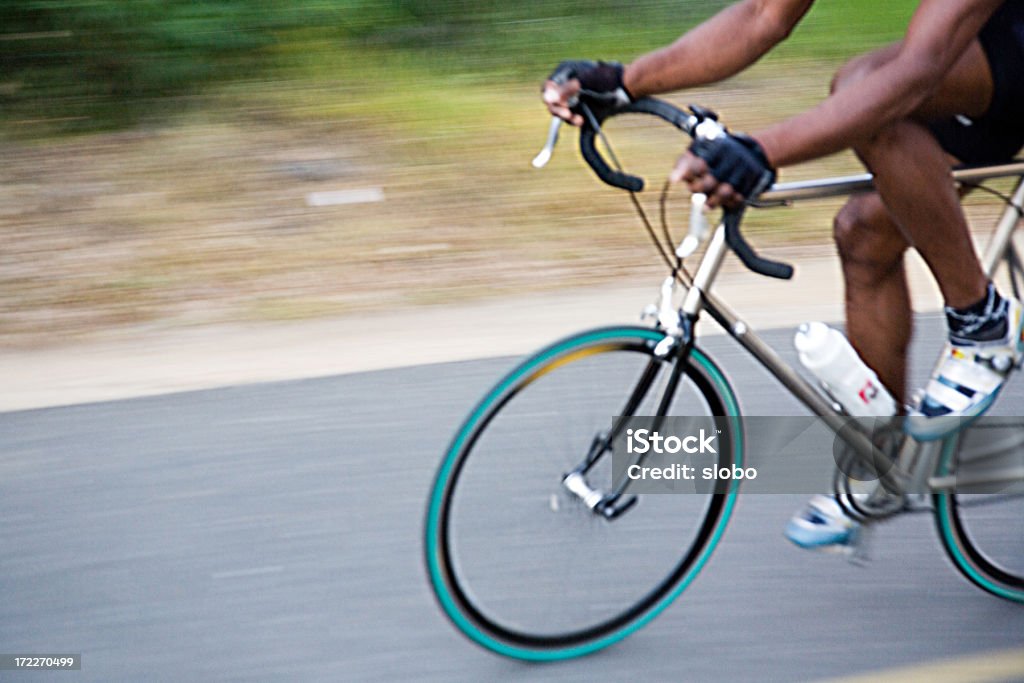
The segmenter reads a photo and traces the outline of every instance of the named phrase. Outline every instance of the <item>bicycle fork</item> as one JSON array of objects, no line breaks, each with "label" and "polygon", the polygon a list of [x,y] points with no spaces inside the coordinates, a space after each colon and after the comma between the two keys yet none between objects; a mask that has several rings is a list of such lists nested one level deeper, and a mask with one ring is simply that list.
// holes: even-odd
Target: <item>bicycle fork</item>
[{"label": "bicycle fork", "polygon": [[[671,368],[663,384],[653,425],[655,432],[659,429],[666,416],[681,379],[687,358],[693,345],[691,318],[681,317],[682,324],[668,333],[655,348],[654,354],[634,388],[621,414],[623,418],[631,417],[657,382],[659,375],[666,377],[663,371],[664,363],[671,362]],[[608,430],[596,434],[582,463],[563,477],[561,485],[594,512],[609,520],[614,520],[633,507],[638,501],[638,496],[624,494],[630,480],[624,475],[609,493],[594,487],[587,480],[587,473],[604,457],[613,450],[613,443],[620,433],[626,420],[619,420]],[[634,464],[641,465],[646,458],[647,454],[640,454]]]},{"label": "bicycle fork", "polygon": [[[664,363],[671,362],[671,369],[662,387],[653,427],[657,432],[666,417],[682,376],[683,370],[694,345],[694,327],[703,305],[703,292],[716,277],[727,250],[724,226],[719,226],[712,236],[708,251],[680,307],[674,305],[676,278],[675,272],[662,283],[658,303],[647,308],[644,315],[655,317],[658,326],[666,335],[655,347],[652,358],[634,389],[621,414],[627,418],[633,416],[661,372]],[[624,420],[610,430],[596,435],[583,462],[563,477],[562,485],[590,509],[608,519],[615,519],[636,504],[638,496],[625,494],[629,479],[623,476],[610,493],[591,486],[586,476],[588,471],[610,451]],[[691,218],[690,233],[679,248],[678,256],[688,255],[707,236],[708,228],[703,217],[703,195],[696,196]],[[634,464],[641,465],[647,456],[642,453]]]}]

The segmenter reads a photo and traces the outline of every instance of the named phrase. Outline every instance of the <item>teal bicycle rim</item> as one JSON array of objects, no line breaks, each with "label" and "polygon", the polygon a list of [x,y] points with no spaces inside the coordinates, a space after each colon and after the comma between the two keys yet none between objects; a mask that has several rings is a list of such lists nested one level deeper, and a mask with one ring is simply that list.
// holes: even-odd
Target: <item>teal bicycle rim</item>
[{"label": "teal bicycle rim", "polygon": [[[438,541],[438,527],[448,481],[461,451],[479,423],[508,390],[558,357],[603,341],[623,340],[658,342],[665,336],[653,329],[621,327],[593,330],[560,341],[529,358],[512,371],[487,394],[460,429],[447,452],[434,485],[429,503],[426,527],[426,556],[430,578],[435,593],[445,613],[465,635],[482,646],[502,655],[530,661],[555,661],[583,656],[612,645],[642,628],[662,612],[688,587],[703,568],[721,539],[735,504],[738,482],[731,487],[722,510],[711,534],[698,556],[670,591],[637,618],[618,629],[592,641],[569,646],[544,649],[526,647],[502,641],[483,631],[462,612],[443,579]],[[739,410],[735,396],[725,377],[713,362],[698,349],[694,349],[689,359],[704,372],[723,402],[727,416],[739,417]],[[738,420],[732,420],[733,452],[737,464],[742,464],[743,440]]]},{"label": "teal bicycle rim", "polygon": [[[948,555],[960,571],[970,580],[983,589],[997,596],[1016,602],[1024,603],[1024,589],[1014,589],[995,581],[983,571],[971,557],[971,553],[964,548],[961,539],[961,534],[957,531],[953,500],[954,492],[935,493],[936,519],[941,539]],[[948,475],[953,464],[958,437],[951,437],[944,441],[940,457],[938,476]]]}]

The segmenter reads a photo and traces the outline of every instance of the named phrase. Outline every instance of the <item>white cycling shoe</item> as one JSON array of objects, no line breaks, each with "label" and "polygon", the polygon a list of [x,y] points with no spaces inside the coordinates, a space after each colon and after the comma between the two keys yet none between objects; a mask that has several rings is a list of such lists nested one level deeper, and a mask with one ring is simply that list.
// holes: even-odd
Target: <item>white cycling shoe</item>
[{"label": "white cycling shoe", "polygon": [[1013,298],[1007,298],[1007,329],[1004,337],[992,341],[978,342],[966,340],[953,340],[947,344],[917,409],[911,411],[905,423],[907,433],[920,441],[940,439],[960,429],[988,410],[998,395],[1010,373],[1020,363],[1024,346],[1024,316],[1021,304]]},{"label": "white cycling shoe", "polygon": [[784,534],[789,540],[801,548],[837,552],[849,551],[856,541],[861,525],[846,515],[834,496],[814,495],[806,505],[791,518],[785,529]]},{"label": "white cycling shoe", "polygon": [[[999,393],[1012,370],[1020,365],[1024,352],[1024,307],[1015,299],[1007,298],[1007,329],[1003,338],[981,342],[964,339],[956,339],[947,344],[917,409],[911,411],[905,422],[905,431],[921,441],[940,439],[956,431],[987,411]],[[848,517],[834,496],[815,495],[789,520],[784,533],[789,540],[802,548],[838,552],[850,552],[857,543],[862,524]]]}]

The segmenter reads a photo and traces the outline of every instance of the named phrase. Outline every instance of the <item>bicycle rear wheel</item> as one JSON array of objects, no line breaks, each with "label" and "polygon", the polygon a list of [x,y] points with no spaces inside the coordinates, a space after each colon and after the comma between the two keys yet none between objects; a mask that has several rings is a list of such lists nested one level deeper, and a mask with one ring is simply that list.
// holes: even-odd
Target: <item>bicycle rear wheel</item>
[{"label": "bicycle rear wheel", "polygon": [[956,567],[967,579],[988,592],[1011,601],[1024,603],[1024,475],[1021,448],[1024,444],[1018,419],[1004,425],[989,420],[944,441],[937,476],[956,476],[959,482],[957,489],[934,494],[936,522],[941,539],[948,555]]},{"label": "bicycle rear wheel", "polygon": [[[728,484],[714,492],[640,495],[637,503],[613,521],[603,518],[566,491],[561,479],[597,450],[605,450],[613,416],[622,415],[638,384],[648,388],[629,415],[654,415],[659,379],[670,374],[674,360],[656,358],[654,348],[665,335],[649,328],[623,327],[589,331],[558,342],[524,361],[488,392],[456,434],[444,458],[431,493],[426,522],[426,557],[431,585],[445,613],[462,632],[476,642],[502,655],[531,660],[557,660],[588,654],[624,638],[654,618],[691,583],[719,541],[734,504],[736,485]],[[740,465],[742,442],[735,399],[722,373],[696,348],[686,362],[669,414],[693,416],[711,428],[721,429],[718,452],[707,459],[707,465]],[[609,454],[586,473],[592,486],[607,491],[613,487]]]}]

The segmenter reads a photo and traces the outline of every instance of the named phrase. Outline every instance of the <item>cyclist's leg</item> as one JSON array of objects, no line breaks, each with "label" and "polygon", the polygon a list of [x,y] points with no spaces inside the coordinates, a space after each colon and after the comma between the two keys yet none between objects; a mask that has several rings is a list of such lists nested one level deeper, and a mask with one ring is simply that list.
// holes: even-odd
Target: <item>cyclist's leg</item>
[{"label": "cyclist's leg", "polygon": [[[978,116],[985,113],[992,98],[992,77],[985,54],[978,41],[974,41],[934,93],[915,113],[915,119],[903,119],[890,124],[869,140],[859,145],[855,151],[875,177],[875,184],[881,198],[897,224],[922,256],[935,276],[947,305],[955,307],[969,306],[985,296],[987,280],[974,254],[965,217],[961,208],[957,191],[949,176],[949,158],[927,126],[920,121],[961,115]],[[900,48],[896,44],[856,60],[842,70],[833,83],[833,87],[841,88],[877,68],[893,57]]]},{"label": "cyclist's leg", "polygon": [[[835,236],[845,279],[847,335],[862,359],[878,373],[880,379],[900,403],[904,399],[906,376],[906,354],[911,334],[912,314],[902,259],[909,243],[876,192],[852,197],[835,218]],[[813,496],[791,519],[785,529],[785,536],[800,547],[815,549],[846,549],[857,539],[859,524],[847,516],[833,497]]]},{"label": "cyclist's leg", "polygon": [[[907,426],[917,438],[937,438],[957,426],[959,417],[975,417],[988,409],[1024,348],[1020,340],[1023,310],[1017,301],[1001,297],[988,281],[975,255],[956,187],[948,175],[951,153],[974,163],[990,163],[1009,160],[1024,142],[1017,110],[1024,105],[1024,90],[1008,75],[1007,67],[1024,62],[1024,45],[1001,25],[1024,26],[1024,8],[985,27],[980,38],[972,43],[930,97],[908,118],[891,123],[870,139],[858,144],[855,150],[873,174],[880,197],[897,225],[923,256],[941,288],[946,304],[951,341],[928,385],[918,412],[932,420],[916,420]],[[833,84],[838,88],[876,69],[897,54],[898,45],[871,54],[847,66]]]},{"label": "cyclist's leg", "polygon": [[[985,52],[975,40],[930,98],[910,118],[892,122],[854,150],[874,175],[877,194],[852,199],[836,219],[836,233],[847,289],[848,334],[858,351],[900,402],[905,399],[906,349],[910,334],[911,314],[901,256],[908,245],[915,246],[931,269],[949,306],[964,307],[973,304],[986,295],[988,282],[974,254],[958,193],[949,175],[950,159],[924,121],[963,115],[978,116],[985,114],[993,97],[993,82]],[[791,519],[785,531],[788,538],[800,546],[812,548],[839,548],[847,546],[857,537],[858,524],[847,517],[834,499],[817,496]],[[898,52],[899,44],[863,56],[845,66],[833,80],[832,89],[841,89],[890,61]]]},{"label": "cyclist's leg", "polygon": [[846,322],[848,338],[863,360],[872,367],[899,404],[905,399],[906,379],[906,355],[912,331],[912,312],[902,259],[909,244],[876,192],[851,198],[835,218],[834,234],[843,269],[845,286]]},{"label": "cyclist's leg", "polygon": [[[973,253],[959,199],[948,175],[949,159],[921,123],[899,122],[856,151],[875,174],[882,193],[853,197],[835,219],[835,235],[844,271],[848,335],[853,345],[898,401],[906,400],[906,349],[911,335],[911,310],[903,266],[903,252],[913,241],[935,272],[951,291],[945,298],[972,303],[984,295],[985,279],[976,261],[963,255]],[[955,111],[977,114],[982,112],[991,98],[991,78],[976,78],[978,68],[988,69],[981,48],[975,43],[923,109],[922,117],[949,115]],[[900,49],[897,43],[847,62],[832,81],[832,90],[844,88],[891,60]],[[907,184],[907,168],[917,168],[921,151],[927,156],[919,178]],[[891,213],[886,205],[895,195],[897,210]],[[929,194],[939,195],[937,202]]]}]

